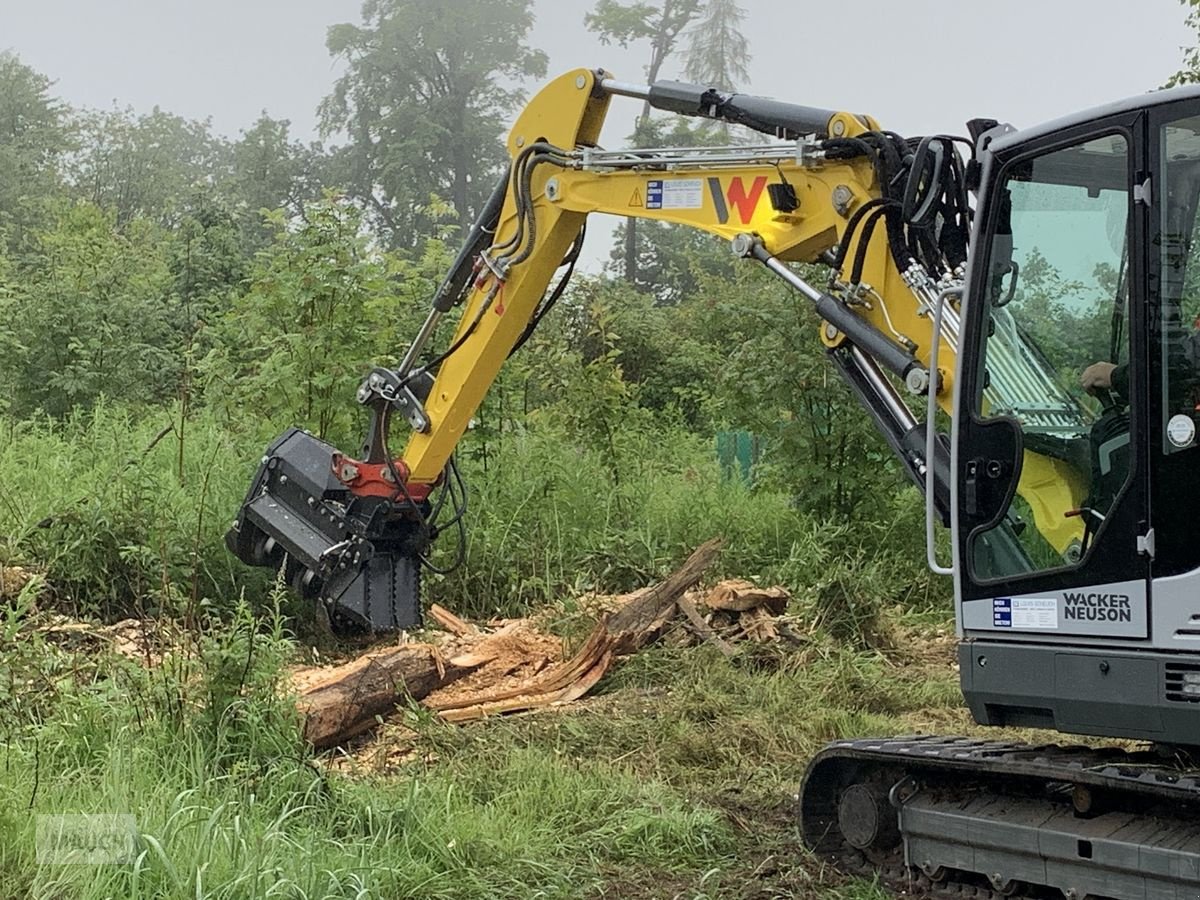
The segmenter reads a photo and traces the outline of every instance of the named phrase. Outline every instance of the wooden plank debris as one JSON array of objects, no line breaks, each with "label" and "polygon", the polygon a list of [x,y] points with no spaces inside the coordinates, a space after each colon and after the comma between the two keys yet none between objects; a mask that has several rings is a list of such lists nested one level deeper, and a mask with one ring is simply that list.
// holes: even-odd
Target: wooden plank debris
[{"label": "wooden plank debris", "polygon": [[464,620],[438,604],[432,604],[428,611],[429,617],[447,632],[460,636],[474,635],[479,633],[478,627]]},{"label": "wooden plank debris", "polygon": [[691,597],[686,594],[677,601],[679,609],[685,616],[695,634],[702,639],[712,644],[727,658],[731,658],[738,653],[736,649],[713,630],[700,614]]}]

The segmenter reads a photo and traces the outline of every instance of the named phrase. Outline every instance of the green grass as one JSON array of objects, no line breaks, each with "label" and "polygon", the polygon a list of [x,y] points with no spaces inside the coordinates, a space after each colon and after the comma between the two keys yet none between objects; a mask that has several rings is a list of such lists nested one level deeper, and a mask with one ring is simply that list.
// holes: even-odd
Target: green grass
[{"label": "green grass", "polygon": [[[622,664],[592,699],[561,712],[498,719],[467,727],[446,726],[416,711],[404,714],[406,761],[376,765],[365,751],[355,765],[330,766],[301,749],[291,707],[277,696],[282,662],[297,650],[281,632],[279,618],[257,623],[243,610],[226,629],[212,633],[150,672],[128,661],[55,649],[26,629],[1,648],[17,681],[53,686],[35,706],[21,702],[22,691],[0,695],[0,896],[57,898],[334,897],[526,898],[819,896],[857,900],[882,896],[870,885],[846,882],[805,857],[797,844],[791,805],[807,760],[823,742],[839,736],[902,731],[929,708],[947,711],[958,702],[950,665],[902,666],[877,653],[855,652],[821,638],[795,650],[749,648],[730,662],[709,648],[647,650]],[[128,865],[64,867],[37,864],[36,815],[67,812],[130,813],[141,834],[137,859]],[[373,745],[383,759],[398,729],[388,726]]]},{"label": "green grass", "polygon": [[[590,590],[629,590],[662,575],[702,541],[720,534],[727,546],[712,574],[761,578],[813,592],[833,584],[831,615],[859,638],[878,605],[901,601],[921,609],[936,598],[910,536],[923,533],[916,495],[881,499],[878,521],[856,521],[854,528],[817,521],[785,493],[721,481],[711,442],[667,424],[654,434],[632,432],[615,436],[613,451],[582,446],[550,425],[514,429],[489,449],[490,464],[464,459],[471,490],[467,563],[450,576],[426,578],[428,597],[470,615],[514,614]],[[230,613],[240,596],[265,609],[272,575],[240,564],[225,548],[222,535],[237,512],[263,449],[276,432],[269,422],[234,430],[209,410],[196,411],[183,428],[172,410],[141,418],[122,408],[102,405],[64,420],[0,421],[0,562],[27,562],[45,570],[56,607],[102,615]],[[438,541],[442,563],[456,555],[453,535]],[[611,453],[619,455],[620,478],[614,482]]]}]

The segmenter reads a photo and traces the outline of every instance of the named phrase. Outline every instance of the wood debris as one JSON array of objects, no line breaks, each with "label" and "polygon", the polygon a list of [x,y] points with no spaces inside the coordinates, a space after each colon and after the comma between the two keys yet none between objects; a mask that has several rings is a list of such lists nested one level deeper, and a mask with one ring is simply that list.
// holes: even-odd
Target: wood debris
[{"label": "wood debris", "polygon": [[501,714],[541,709],[572,702],[591,692],[620,657],[637,652],[670,630],[713,645],[726,657],[736,656],[738,640],[768,641],[779,638],[778,617],[785,611],[789,596],[782,588],[761,588],[747,581],[723,581],[707,591],[696,587],[721,550],[721,541],[714,539],[698,547],[677,570],[656,585],[615,598],[588,598],[600,612],[595,627],[575,652],[567,652],[561,639],[542,630],[537,619],[519,619],[477,625],[440,606],[431,607],[428,617],[444,631],[441,643],[409,643],[374,651],[338,667],[312,667],[296,672],[291,682],[305,719],[304,736],[318,749],[334,746],[373,727],[401,701],[414,700],[446,722],[461,723]]},{"label": "wood debris", "polygon": [[782,587],[761,588],[751,582],[739,579],[722,581],[712,588],[703,598],[703,604],[713,610],[721,610],[733,612],[745,612],[760,609],[765,609],[775,616],[782,615],[785,611],[790,598],[789,593]]},{"label": "wood debris", "polygon": [[0,566],[0,600],[7,601],[15,600],[30,583],[42,577],[41,573],[29,568],[21,566]]},{"label": "wood debris", "polygon": [[179,637],[170,633],[172,629],[163,623],[147,619],[125,619],[108,625],[75,620],[64,616],[56,616],[36,628],[37,633],[49,641],[64,647],[93,649],[97,647],[105,647],[111,651],[149,666],[158,665],[167,651],[178,643]]}]

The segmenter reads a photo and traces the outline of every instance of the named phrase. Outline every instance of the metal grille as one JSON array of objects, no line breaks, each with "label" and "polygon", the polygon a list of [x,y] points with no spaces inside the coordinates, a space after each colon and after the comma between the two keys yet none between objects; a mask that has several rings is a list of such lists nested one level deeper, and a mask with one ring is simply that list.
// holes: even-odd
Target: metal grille
[{"label": "metal grille", "polygon": [[[1195,684],[1197,690],[1200,690],[1200,664],[1180,663],[1165,663],[1165,696],[1168,701],[1191,703],[1200,703],[1200,693],[1185,693],[1185,684]],[[1184,680],[1187,675],[1191,675],[1190,679]]]}]

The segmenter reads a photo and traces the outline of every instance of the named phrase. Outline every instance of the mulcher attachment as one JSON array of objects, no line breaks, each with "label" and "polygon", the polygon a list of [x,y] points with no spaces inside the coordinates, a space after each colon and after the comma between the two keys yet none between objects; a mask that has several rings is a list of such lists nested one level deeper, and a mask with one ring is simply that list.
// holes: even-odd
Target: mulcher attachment
[{"label": "mulcher attachment", "polygon": [[422,525],[422,510],[384,497],[355,495],[337,478],[334,467],[343,459],[334,446],[294,427],[270,444],[234,524],[226,535],[226,545],[244,563],[284,570],[286,581],[300,595],[323,600],[334,620],[348,621],[354,626],[380,632],[420,625],[420,558],[428,543]]}]

